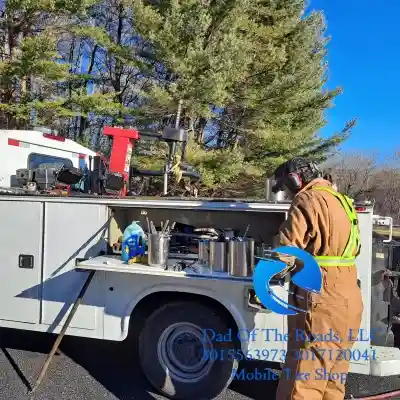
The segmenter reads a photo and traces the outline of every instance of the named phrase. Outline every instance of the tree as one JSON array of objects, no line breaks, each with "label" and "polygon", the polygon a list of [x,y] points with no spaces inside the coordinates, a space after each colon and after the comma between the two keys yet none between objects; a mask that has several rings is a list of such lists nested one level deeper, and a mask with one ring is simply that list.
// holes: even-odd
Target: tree
[{"label": "tree", "polygon": [[348,195],[355,200],[370,200],[374,202],[374,213],[380,215],[393,217],[395,222],[400,222],[400,159],[397,152],[384,163],[378,164],[378,153],[349,152],[340,154],[336,159],[327,161],[324,166],[324,171],[333,173],[336,179],[339,191]]},{"label": "tree", "polygon": [[[189,142],[181,149],[187,160],[203,173],[202,193],[211,196],[256,196],[263,192],[264,179],[278,163],[299,154],[321,160],[348,136],[355,122],[350,120],[342,131],[324,140],[317,133],[326,124],[324,113],[341,89],[325,90],[327,79],[325,22],[321,13],[305,13],[305,2],[301,0],[179,0],[121,0],[49,1],[7,0],[3,21],[10,15],[17,16],[19,21],[36,18],[23,38],[16,34],[13,56],[0,64],[3,74],[0,87],[3,100],[1,108],[9,126],[32,125],[33,115],[42,122],[56,121],[62,133],[97,149],[101,144],[101,130],[104,125],[134,125],[140,130],[162,131],[164,127],[174,124],[179,100],[184,100],[180,126],[189,130]],[[166,148],[161,143],[143,143],[135,147],[134,163],[149,168],[158,168],[164,163]],[[29,82],[27,91],[21,90],[17,80]],[[4,38],[9,34],[5,22],[2,29]],[[152,155],[145,159],[143,150]]]},{"label": "tree", "polygon": [[376,183],[376,187],[372,195],[375,200],[375,205],[376,213],[385,216],[389,216],[393,217],[395,225],[400,223],[400,159],[398,151],[387,161],[377,173],[375,177]]},{"label": "tree", "polygon": [[377,187],[376,175],[378,171],[377,166],[377,160],[378,154],[374,153],[369,154],[360,152],[348,152],[340,155],[339,160],[334,163],[331,167],[335,174],[336,175],[338,188],[341,192],[357,200],[370,196]]},{"label": "tree", "polygon": [[0,39],[1,43],[0,72],[0,109],[2,126],[12,129],[30,126],[33,120],[39,123],[48,122],[54,118],[54,114],[63,116],[70,114],[71,110],[64,106],[64,100],[57,95],[57,84],[68,77],[68,66],[60,62],[57,50],[57,36],[67,28],[70,16],[84,12],[91,0],[68,0],[56,1],[38,0],[34,1],[26,0],[6,0],[2,5],[0,13]]},{"label": "tree", "polygon": [[[326,80],[326,50],[325,25],[321,13],[304,14],[304,1],[203,1],[164,2],[132,0],[138,33],[149,45],[147,57],[156,61],[153,76],[156,84],[150,93],[147,107],[144,111],[150,117],[150,124],[167,122],[161,115],[173,115],[173,109],[179,98],[186,99],[182,122],[192,133],[191,151],[187,152],[190,160],[207,174],[207,186],[220,189],[239,181],[249,195],[249,181],[254,188],[255,177],[258,182],[279,163],[295,155],[306,155],[322,160],[328,151],[346,138],[355,122],[351,120],[342,132],[326,140],[319,138],[316,132],[325,125],[324,113],[340,90],[327,91],[323,89]],[[232,159],[236,165],[232,169]]]}]

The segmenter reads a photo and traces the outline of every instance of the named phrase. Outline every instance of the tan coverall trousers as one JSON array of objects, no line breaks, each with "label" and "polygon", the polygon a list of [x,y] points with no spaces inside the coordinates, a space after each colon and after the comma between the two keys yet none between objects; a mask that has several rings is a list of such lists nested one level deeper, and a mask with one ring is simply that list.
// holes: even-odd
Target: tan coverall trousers
[{"label": "tan coverall trousers", "polygon": [[[323,284],[322,293],[318,295],[307,293],[298,288],[291,301],[297,306],[309,311],[288,317],[289,338],[286,358],[279,383],[276,400],[343,400],[345,393],[345,379],[348,373],[350,358],[348,351],[343,358],[343,353],[347,349],[351,349],[357,337],[361,322],[363,307],[361,292],[357,284],[357,271],[355,266],[349,267],[321,267],[323,278]],[[311,334],[315,338],[307,341],[306,336]]]}]

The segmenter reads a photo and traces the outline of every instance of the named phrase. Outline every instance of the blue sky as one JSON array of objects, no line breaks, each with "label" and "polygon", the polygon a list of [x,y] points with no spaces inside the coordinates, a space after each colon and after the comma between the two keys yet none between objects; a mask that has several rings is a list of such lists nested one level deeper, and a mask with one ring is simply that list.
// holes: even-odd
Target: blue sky
[{"label": "blue sky", "polygon": [[377,150],[384,156],[392,154],[396,149],[400,151],[400,31],[399,24],[400,0],[384,0],[380,2],[369,0],[310,0],[310,9],[323,10],[327,19],[328,33],[332,38],[328,48],[328,56],[330,81],[328,87],[342,86],[345,92],[335,100],[335,107],[327,113],[328,124],[323,130],[323,134],[330,134],[341,129],[347,120],[358,116],[359,123],[346,143],[341,146],[344,151],[358,150],[362,151]]}]

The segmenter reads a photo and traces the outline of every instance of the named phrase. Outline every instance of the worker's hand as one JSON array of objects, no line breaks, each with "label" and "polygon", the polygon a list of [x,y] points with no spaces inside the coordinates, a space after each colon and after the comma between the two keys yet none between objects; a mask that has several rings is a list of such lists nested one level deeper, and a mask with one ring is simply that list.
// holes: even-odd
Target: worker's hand
[{"label": "worker's hand", "polygon": [[296,262],[296,258],[292,256],[288,256],[282,255],[277,253],[277,255],[280,261],[284,262],[287,265],[291,267],[294,266],[295,262]]},{"label": "worker's hand", "polygon": [[[279,260],[283,262],[289,266],[293,266],[295,264],[296,260],[296,258],[292,256],[287,256],[281,253],[276,253]],[[275,235],[273,239],[273,247],[276,248],[281,247],[282,245],[280,242],[280,237],[279,235]]]}]

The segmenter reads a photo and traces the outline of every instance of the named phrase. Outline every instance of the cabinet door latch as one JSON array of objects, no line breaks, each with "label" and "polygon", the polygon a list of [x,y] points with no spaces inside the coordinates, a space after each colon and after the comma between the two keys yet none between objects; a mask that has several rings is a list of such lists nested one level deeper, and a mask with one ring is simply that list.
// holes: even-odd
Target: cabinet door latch
[{"label": "cabinet door latch", "polygon": [[34,267],[34,256],[32,255],[25,255],[21,254],[20,256],[19,254],[19,263],[18,261],[19,268],[29,269],[33,269]]}]

